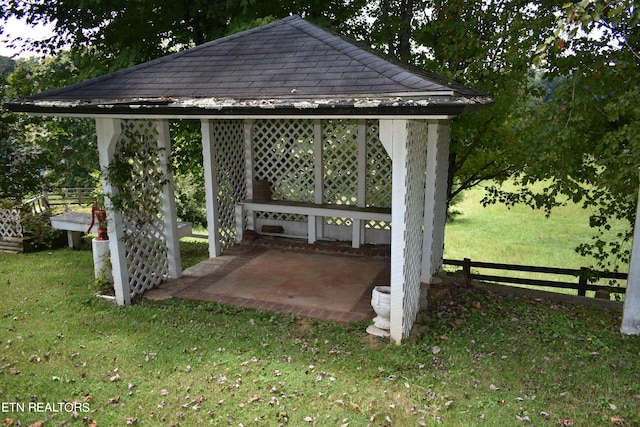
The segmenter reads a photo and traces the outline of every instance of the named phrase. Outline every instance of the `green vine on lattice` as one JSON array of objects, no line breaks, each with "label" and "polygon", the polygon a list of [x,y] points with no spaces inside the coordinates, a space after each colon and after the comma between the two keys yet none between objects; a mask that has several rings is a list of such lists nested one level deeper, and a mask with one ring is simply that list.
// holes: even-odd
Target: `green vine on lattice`
[{"label": "green vine on lattice", "polygon": [[[135,218],[138,227],[148,224],[152,224],[161,214],[162,206],[162,188],[169,182],[167,172],[163,170],[159,162],[159,158],[163,148],[157,146],[158,134],[155,127],[141,126],[135,121],[123,122],[122,136],[117,145],[116,153],[107,167],[103,169],[103,177],[118,191],[109,196],[113,209],[124,214],[129,213]],[[145,184],[149,182],[153,183],[151,188]],[[150,193],[152,189],[156,194]],[[134,215],[135,211],[140,215]]]}]

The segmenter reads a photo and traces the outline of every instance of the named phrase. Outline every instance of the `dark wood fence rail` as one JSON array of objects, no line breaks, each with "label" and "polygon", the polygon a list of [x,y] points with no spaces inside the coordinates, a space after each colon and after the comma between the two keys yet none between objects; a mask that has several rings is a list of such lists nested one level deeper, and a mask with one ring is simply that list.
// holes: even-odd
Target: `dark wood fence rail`
[{"label": "dark wood fence rail", "polygon": [[[626,293],[626,287],[609,286],[589,283],[589,279],[606,279],[627,280],[627,273],[609,272],[597,271],[584,267],[580,269],[571,269],[521,265],[505,264],[473,261],[467,258],[462,260],[443,259],[445,265],[461,266],[465,279],[473,279],[481,281],[508,283],[570,289],[577,289],[580,296],[585,296],[587,291],[605,290],[612,293]],[[499,270],[518,271],[541,273],[572,276],[576,278],[577,282],[542,280],[537,279],[521,278],[492,275],[479,274],[472,272],[471,268],[478,268]]]},{"label": "dark wood fence rail", "polygon": [[60,188],[60,189],[49,191],[43,191],[43,194],[47,199],[50,205],[58,205],[81,204],[89,204],[95,198],[94,193],[95,189],[91,188]]}]

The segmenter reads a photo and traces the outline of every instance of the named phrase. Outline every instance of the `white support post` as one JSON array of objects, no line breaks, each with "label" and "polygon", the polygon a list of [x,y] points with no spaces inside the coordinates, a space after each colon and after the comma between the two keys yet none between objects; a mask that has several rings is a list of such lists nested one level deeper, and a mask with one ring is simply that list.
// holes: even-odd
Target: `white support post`
[{"label": "white support post", "polygon": [[[360,207],[366,207],[366,151],[366,120],[359,120],[357,124],[357,140],[358,144],[357,157],[357,205]],[[352,226],[352,248],[359,248],[363,242],[364,244],[365,222],[359,219],[354,218]]]},{"label": "white support post", "polygon": [[174,180],[172,171],[169,162],[171,151],[171,140],[168,120],[160,120],[155,122],[158,135],[159,161],[161,169],[165,174],[167,181],[162,190],[162,209],[165,231],[169,272],[170,278],[177,278],[182,275],[182,271],[180,247],[177,222],[177,210],[175,200]]},{"label": "white support post", "polygon": [[215,163],[215,157],[213,139],[213,134],[214,130],[212,120],[203,119],[201,122],[201,127],[203,151],[203,162],[206,197],[206,209],[208,233],[209,253],[209,257],[216,257],[221,254],[221,250],[219,224],[219,208],[217,198],[218,187],[216,174],[217,166]]},{"label": "white support post", "polygon": [[[131,294],[125,247],[123,242],[124,232],[121,213],[114,210],[110,197],[116,195],[118,190],[111,185],[107,180],[103,180],[103,191],[105,195],[105,206],[107,213],[107,221],[112,270],[116,302],[120,305],[129,305],[131,301]],[[115,153],[115,147],[121,132],[121,121],[117,119],[107,119],[97,118],[96,127],[100,166],[102,170],[108,167]]]},{"label": "white support post", "polygon": [[406,227],[405,202],[407,190],[405,184],[407,173],[407,138],[407,120],[380,120],[380,139],[392,159],[392,177],[392,214],[391,253],[391,273],[390,330],[391,340],[398,344],[401,342],[403,334],[403,323],[404,298],[406,251],[405,233]]},{"label": "white support post", "polygon": [[[256,120],[244,120],[244,130],[243,134],[244,140],[245,177],[246,194],[247,198],[253,199],[254,185],[253,186],[255,175],[254,177],[253,132],[253,127]],[[237,243],[241,242],[243,237],[241,233],[244,232],[244,216],[247,215],[247,221],[246,228],[252,230],[256,231],[256,213],[250,210],[246,210],[243,214],[241,227],[242,231],[236,238]]]},{"label": "white support post", "polygon": [[[324,163],[322,131],[322,120],[316,119],[313,126],[313,140],[314,162],[314,203],[321,204],[324,202],[324,184],[323,180],[324,174]],[[314,243],[318,237],[323,237],[324,217],[321,216],[317,217],[309,217],[309,231],[312,224],[315,227],[313,236],[309,235],[308,238],[313,238]]]},{"label": "white support post", "polygon": [[444,234],[446,219],[448,160],[448,155],[450,135],[449,121],[429,121],[427,148],[427,164],[425,194],[425,205],[422,259],[421,281],[425,283],[431,283],[433,277],[442,267],[444,244]]},{"label": "white support post", "polygon": [[629,268],[623,312],[623,318],[621,328],[621,333],[629,335],[640,335],[640,194],[636,217],[631,258]]}]

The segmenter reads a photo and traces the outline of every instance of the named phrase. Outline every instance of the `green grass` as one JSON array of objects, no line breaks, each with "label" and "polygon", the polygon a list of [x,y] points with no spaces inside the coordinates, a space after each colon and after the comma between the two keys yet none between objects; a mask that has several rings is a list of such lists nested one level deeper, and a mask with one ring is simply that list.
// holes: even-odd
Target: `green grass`
[{"label": "green grass", "polygon": [[[463,213],[447,224],[445,235],[445,258],[458,259],[469,258],[475,261],[576,269],[583,267],[597,267],[594,259],[581,256],[574,249],[581,243],[588,242],[593,233],[588,220],[590,212],[572,204],[554,210],[548,219],[544,213],[525,206],[516,206],[508,209],[502,205],[482,206],[480,202],[484,191],[481,187],[465,192],[465,199],[454,208]],[[577,278],[568,276],[528,273],[499,272],[503,275],[549,280],[577,282]],[[482,270],[482,274],[497,274],[496,270]],[[619,269],[625,273],[628,269],[627,265],[620,264]],[[576,294],[578,291],[558,291]],[[620,230],[616,229],[612,230],[612,235]]]},{"label": "green grass", "polygon": [[[24,426],[43,419],[46,425],[87,425],[112,426],[133,423],[141,426],[246,425],[321,425],[325,426],[448,425],[466,426],[541,425],[557,426],[562,422],[585,426],[640,424],[640,338],[619,335],[620,312],[496,295],[459,286],[432,289],[430,309],[420,316],[428,326],[421,338],[397,346],[365,334],[366,323],[343,325],[208,303],[182,301],[148,302],[121,308],[97,298],[89,288],[93,265],[90,251],[57,250],[17,255],[0,253],[0,402],[54,404],[76,401],[80,405],[78,413],[3,411],[2,417]],[[206,253],[206,243],[191,243],[191,257]]]}]

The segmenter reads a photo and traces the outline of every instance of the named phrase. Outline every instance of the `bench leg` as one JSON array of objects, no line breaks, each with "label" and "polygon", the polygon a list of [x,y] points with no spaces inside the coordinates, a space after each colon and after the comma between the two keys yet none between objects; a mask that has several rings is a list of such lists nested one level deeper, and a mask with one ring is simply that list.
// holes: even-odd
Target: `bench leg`
[{"label": "bench leg", "polygon": [[311,244],[315,243],[317,240],[316,215],[308,215],[307,219],[308,223],[308,243]]},{"label": "bench leg", "polygon": [[237,204],[235,210],[236,233],[236,243],[241,243],[243,238],[244,226],[243,221],[244,223],[244,213],[242,204]]},{"label": "bench leg", "polygon": [[71,231],[67,230],[67,235],[69,248],[74,249],[80,249],[81,243],[82,232],[78,231]]},{"label": "bench leg", "polygon": [[352,222],[352,248],[358,248],[360,247],[361,239],[362,234],[361,233],[362,228],[361,225],[361,220],[359,219],[353,219]]}]

